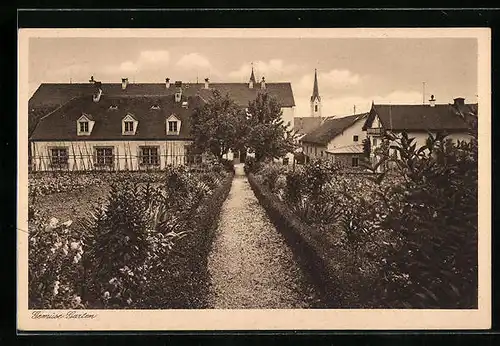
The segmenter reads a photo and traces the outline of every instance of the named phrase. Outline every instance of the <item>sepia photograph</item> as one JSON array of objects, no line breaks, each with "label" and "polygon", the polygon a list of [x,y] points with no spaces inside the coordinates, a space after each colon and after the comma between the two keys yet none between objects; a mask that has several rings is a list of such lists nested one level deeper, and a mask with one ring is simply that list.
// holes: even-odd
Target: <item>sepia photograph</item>
[{"label": "sepia photograph", "polygon": [[166,329],[245,329],[245,318],[249,328],[324,328],[393,328],[488,327],[490,320],[490,104],[490,72],[489,31],[484,29],[326,29],[182,30],[28,29],[19,31],[19,142],[18,323],[29,329],[120,329],[120,324],[147,329],[147,321]]}]

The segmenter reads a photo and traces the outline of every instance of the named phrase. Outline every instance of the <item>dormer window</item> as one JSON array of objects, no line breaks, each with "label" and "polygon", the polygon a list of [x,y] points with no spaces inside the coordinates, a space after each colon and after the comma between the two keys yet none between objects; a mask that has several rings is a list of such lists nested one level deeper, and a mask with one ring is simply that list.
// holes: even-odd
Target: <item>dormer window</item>
[{"label": "dormer window", "polygon": [[116,105],[111,105],[109,108],[109,110],[117,110],[118,108],[118,106]]},{"label": "dormer window", "polygon": [[180,132],[181,125],[181,121],[173,114],[166,120],[166,134],[169,135],[178,135]]},{"label": "dormer window", "polygon": [[135,135],[136,131],[137,131],[138,123],[137,119],[131,114],[130,113],[122,119],[122,134],[125,135]]},{"label": "dormer window", "polygon": [[160,106],[158,105],[155,105],[151,106],[151,109],[154,110],[159,110],[160,108]]},{"label": "dormer window", "polygon": [[80,136],[87,136],[91,134],[95,121],[93,121],[92,117],[88,114],[83,114],[77,121],[77,135]]}]

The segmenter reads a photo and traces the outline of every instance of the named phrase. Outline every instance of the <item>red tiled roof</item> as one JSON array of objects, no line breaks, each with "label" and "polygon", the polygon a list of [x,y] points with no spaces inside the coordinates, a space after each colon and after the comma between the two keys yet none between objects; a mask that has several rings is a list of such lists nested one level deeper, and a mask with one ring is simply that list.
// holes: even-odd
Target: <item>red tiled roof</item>
[{"label": "red tiled roof", "polygon": [[[371,125],[376,115],[378,115],[384,129],[400,131],[402,130],[413,131],[430,131],[434,130],[465,131],[468,129],[468,124],[460,114],[455,106],[450,104],[440,104],[433,107],[429,105],[373,105],[369,115],[363,127],[364,130]],[[477,116],[477,105],[464,104],[460,107],[460,111],[467,116]]]},{"label": "red tiled roof", "polygon": [[[96,88],[94,84],[90,83],[73,84],[67,83],[44,83],[38,88],[29,101],[29,105],[30,109],[41,106],[54,105],[60,105],[65,103],[75,97],[90,95],[94,93]],[[257,93],[261,91],[260,84],[256,82],[251,90],[248,83],[210,83],[209,89],[205,89],[204,83],[182,83],[182,89],[183,95],[190,96],[194,96],[198,94],[204,98],[208,98],[212,94],[212,89],[216,89],[225,94],[227,93],[239,106],[246,107],[250,101],[255,100]],[[122,90],[122,83],[101,83],[101,87],[104,95],[113,96],[121,96],[125,95],[134,96],[166,96],[173,95],[177,89],[173,82],[168,89],[164,83],[129,83],[125,90]],[[294,97],[290,83],[266,83],[266,87],[265,91],[276,98],[283,107],[290,107],[295,106]]]},{"label": "red tiled roof", "polygon": [[[188,108],[182,108],[182,102],[175,102],[174,96],[150,97],[141,96],[135,97],[121,97],[101,96],[99,102],[93,102],[92,96],[82,96],[71,101],[43,118],[35,129],[30,139],[36,141],[111,140],[176,140],[191,139],[190,132],[190,117],[195,108],[204,105],[203,99],[196,96],[189,97],[183,96],[182,101],[188,101]],[[77,136],[76,122],[84,113],[90,115],[95,122],[91,135],[86,136]],[[122,135],[122,119],[130,112],[138,121],[138,126],[135,135]],[[181,121],[181,127],[179,135],[166,135],[166,119],[173,114]],[[160,110],[151,109],[151,105],[160,105]],[[110,109],[110,105],[118,105],[118,110]]]},{"label": "red tiled roof", "polygon": [[322,145],[326,145],[334,138],[340,134],[346,129],[351,126],[356,122],[366,117],[369,113],[364,113],[338,118],[327,118],[321,126],[315,130],[305,136],[301,140],[301,142],[308,143],[318,144]]}]

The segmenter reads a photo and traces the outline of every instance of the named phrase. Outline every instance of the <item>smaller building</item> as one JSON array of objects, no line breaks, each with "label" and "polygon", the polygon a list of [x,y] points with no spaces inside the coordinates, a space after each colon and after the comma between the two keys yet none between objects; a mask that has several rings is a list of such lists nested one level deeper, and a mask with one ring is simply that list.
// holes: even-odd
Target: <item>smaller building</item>
[{"label": "smaller building", "polygon": [[322,158],[329,159],[335,162],[342,162],[350,167],[358,167],[361,158],[363,154],[363,141],[366,137],[366,133],[362,130],[368,113],[363,113],[342,117],[335,117],[327,118],[320,127],[303,137],[300,141],[305,155],[308,160],[316,158]]},{"label": "smaller building", "polygon": [[466,104],[464,98],[455,98],[453,104],[436,104],[434,96],[432,96],[428,104],[414,105],[389,104],[379,105],[372,104],[371,109],[363,127],[370,142],[371,152],[371,161],[374,162],[377,160],[374,150],[381,145],[385,135],[388,131],[397,135],[406,132],[410,138],[414,138],[417,147],[425,146],[429,133],[435,134],[439,132],[447,134],[449,139],[456,141],[467,141],[471,139],[471,123],[477,122],[478,110],[478,104]]}]

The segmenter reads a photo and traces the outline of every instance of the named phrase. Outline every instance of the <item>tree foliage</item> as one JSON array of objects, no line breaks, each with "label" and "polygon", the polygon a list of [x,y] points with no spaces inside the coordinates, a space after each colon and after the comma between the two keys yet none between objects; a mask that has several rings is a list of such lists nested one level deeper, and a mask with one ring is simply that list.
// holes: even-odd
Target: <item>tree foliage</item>
[{"label": "tree foliage", "polygon": [[245,122],[245,114],[227,95],[223,95],[215,89],[207,104],[200,108],[196,109],[192,117],[192,134],[194,138],[194,148],[202,152],[210,152],[222,161],[223,155],[227,153],[230,149],[237,150],[243,146],[242,141],[246,127]]},{"label": "tree foliage", "polygon": [[254,101],[249,102],[247,113],[247,125],[248,133],[246,139],[247,146],[255,155],[257,161],[261,161],[267,159],[282,157],[289,152],[293,152],[295,148],[294,137],[293,131],[288,129],[282,118],[282,113],[281,106],[275,98],[266,93],[259,93]]}]

